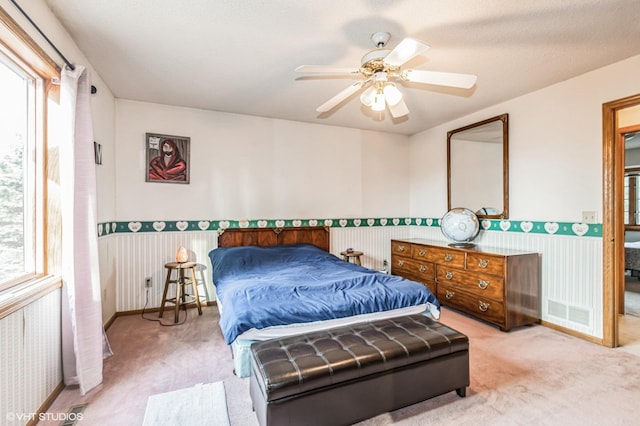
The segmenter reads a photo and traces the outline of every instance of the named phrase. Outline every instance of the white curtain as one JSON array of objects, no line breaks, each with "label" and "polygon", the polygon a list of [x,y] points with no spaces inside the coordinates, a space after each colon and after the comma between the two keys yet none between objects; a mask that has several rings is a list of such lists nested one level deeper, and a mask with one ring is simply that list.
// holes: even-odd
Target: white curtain
[{"label": "white curtain", "polygon": [[86,68],[77,64],[73,70],[65,66],[62,72],[60,98],[62,129],[60,149],[60,182],[63,243],[62,241],[63,283],[62,320],[63,371],[65,385],[78,385],[82,396],[102,382],[103,359],[111,354],[102,323],[101,297],[98,253],[96,199],[96,174],[94,156],[92,121],[90,106],[90,85]]}]

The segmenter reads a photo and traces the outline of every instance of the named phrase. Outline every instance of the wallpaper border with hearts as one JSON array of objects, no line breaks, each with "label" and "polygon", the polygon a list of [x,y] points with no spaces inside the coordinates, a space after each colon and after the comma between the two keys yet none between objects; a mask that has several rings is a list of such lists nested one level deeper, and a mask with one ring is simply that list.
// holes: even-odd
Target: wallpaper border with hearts
[{"label": "wallpaper border with hearts", "polygon": [[[418,226],[439,227],[440,218],[343,218],[341,219],[276,219],[240,220],[204,220],[152,221],[104,222],[97,225],[98,236],[101,237],[116,233],[173,232],[198,231],[216,231],[221,228],[255,228],[317,226],[325,226],[337,228],[355,227],[396,226]],[[575,236],[583,237],[602,237],[602,225],[568,222],[538,221],[492,220],[481,220],[481,231],[517,232],[522,233]]]}]

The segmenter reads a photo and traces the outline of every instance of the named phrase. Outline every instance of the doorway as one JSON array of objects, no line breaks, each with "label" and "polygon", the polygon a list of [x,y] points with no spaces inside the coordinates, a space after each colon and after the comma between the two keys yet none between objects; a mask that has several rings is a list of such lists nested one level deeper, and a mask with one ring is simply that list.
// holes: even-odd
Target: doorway
[{"label": "doorway", "polygon": [[625,148],[624,137],[619,133],[618,112],[624,109],[640,105],[640,94],[603,104],[603,229],[603,315],[604,319],[603,344],[610,347],[619,347],[619,308],[625,278],[624,247],[625,228],[624,223],[624,152]]}]

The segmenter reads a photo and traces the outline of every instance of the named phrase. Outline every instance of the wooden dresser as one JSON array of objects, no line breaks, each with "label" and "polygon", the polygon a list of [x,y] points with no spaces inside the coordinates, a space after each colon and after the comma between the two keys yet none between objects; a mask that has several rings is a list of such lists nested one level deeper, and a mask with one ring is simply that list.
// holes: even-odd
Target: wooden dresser
[{"label": "wooden dresser", "polygon": [[420,239],[391,240],[392,262],[392,273],[425,284],[435,294],[442,305],[454,308],[496,325],[503,331],[507,331],[514,327],[538,322],[540,315],[540,255],[535,253],[496,248],[486,248],[475,246],[468,248],[454,248],[443,242]]}]

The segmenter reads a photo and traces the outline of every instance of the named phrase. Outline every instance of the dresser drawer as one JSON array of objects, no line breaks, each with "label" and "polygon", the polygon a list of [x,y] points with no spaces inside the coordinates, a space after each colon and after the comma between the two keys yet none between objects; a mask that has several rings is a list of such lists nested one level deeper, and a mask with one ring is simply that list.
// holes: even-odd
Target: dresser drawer
[{"label": "dresser drawer", "polygon": [[413,244],[411,250],[411,257],[415,259],[424,260],[426,260],[428,251],[434,249],[421,245],[417,244]]},{"label": "dresser drawer", "polygon": [[467,292],[458,288],[445,285],[438,283],[437,288],[437,296],[441,304],[450,306],[461,310],[476,316],[489,322],[500,325],[504,328],[505,322],[505,307],[503,303],[491,299],[487,299],[472,293]]},{"label": "dresser drawer", "polygon": [[482,297],[490,298],[498,300],[502,300],[504,296],[504,281],[503,277],[457,269],[441,265],[437,265],[436,270],[436,276],[437,282],[450,286],[457,287]]},{"label": "dresser drawer", "polygon": [[409,275],[418,279],[421,281],[433,281],[435,278],[435,265],[429,262],[415,260],[392,254],[392,273],[396,275],[403,275],[401,276]]},{"label": "dresser drawer", "polygon": [[427,260],[435,263],[449,266],[455,268],[459,268],[463,269],[465,266],[465,252],[441,248],[429,247],[426,254],[426,258]]},{"label": "dresser drawer", "polygon": [[419,282],[423,285],[429,289],[434,296],[436,295],[436,283],[433,281],[422,281],[416,278],[411,280]]},{"label": "dresser drawer", "polygon": [[393,241],[392,239],[391,244],[391,251],[392,255],[396,255],[408,257],[411,257],[411,244],[403,242],[397,241]]},{"label": "dresser drawer", "polygon": [[467,255],[467,270],[474,271],[497,275],[504,275],[505,271],[505,259],[501,256],[494,256],[481,253],[469,252]]}]

